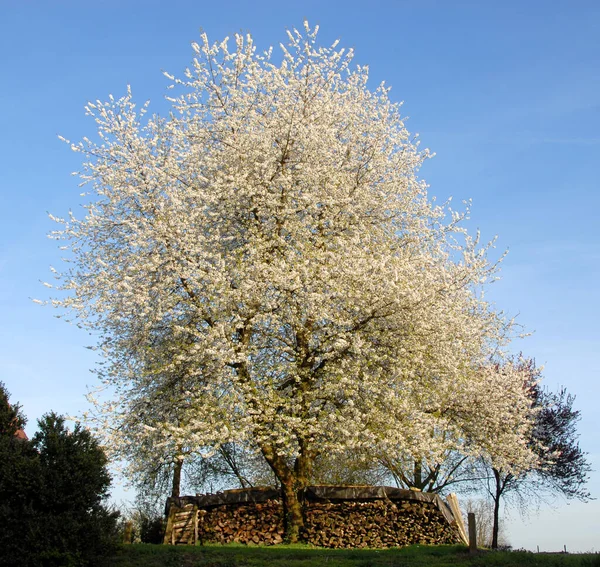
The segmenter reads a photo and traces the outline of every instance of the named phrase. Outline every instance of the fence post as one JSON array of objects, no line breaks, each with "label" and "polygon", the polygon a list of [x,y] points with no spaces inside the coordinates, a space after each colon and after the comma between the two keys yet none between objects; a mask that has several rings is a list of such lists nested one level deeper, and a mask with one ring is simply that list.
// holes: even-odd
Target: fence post
[{"label": "fence post", "polygon": [[470,553],[477,553],[477,542],[476,523],[475,514],[472,512],[468,512],[468,520],[469,542],[469,547]]},{"label": "fence post", "polygon": [[198,545],[198,514],[199,510],[197,504],[195,504],[193,508],[193,526],[194,530],[193,543],[194,545]]}]

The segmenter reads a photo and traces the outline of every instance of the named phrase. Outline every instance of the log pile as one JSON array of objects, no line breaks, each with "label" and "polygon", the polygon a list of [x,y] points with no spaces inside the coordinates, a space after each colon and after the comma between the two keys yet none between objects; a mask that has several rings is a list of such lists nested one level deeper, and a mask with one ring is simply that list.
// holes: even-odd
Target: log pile
[{"label": "log pile", "polygon": [[[440,544],[461,542],[461,538],[450,509],[438,496],[385,487],[309,487],[304,494],[305,524],[304,541],[321,547],[340,548],[380,548],[417,544]],[[272,545],[283,542],[284,528],[282,505],[277,491],[273,489],[250,489],[224,492],[214,495],[203,495],[173,499],[168,502],[168,522],[164,542],[174,544],[233,543]]]},{"label": "log pile", "polygon": [[199,538],[202,543],[238,543],[272,545],[282,543],[284,533],[283,516],[281,502],[277,500],[268,500],[261,503],[236,505],[230,504],[199,510]]},{"label": "log pile", "polygon": [[418,501],[393,502],[381,500],[363,502],[349,501],[333,503],[311,503],[306,510],[306,541],[320,547],[345,548],[382,548],[415,544],[441,544],[458,542],[456,531],[434,504]]}]

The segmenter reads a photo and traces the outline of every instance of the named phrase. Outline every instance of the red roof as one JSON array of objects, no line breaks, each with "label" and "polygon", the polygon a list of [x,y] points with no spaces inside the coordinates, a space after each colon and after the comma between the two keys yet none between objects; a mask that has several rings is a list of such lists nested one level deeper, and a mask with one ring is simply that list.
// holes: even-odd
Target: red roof
[{"label": "red roof", "polygon": [[15,432],[15,437],[18,437],[16,438],[21,439],[28,440],[28,438],[24,430],[20,429]]}]

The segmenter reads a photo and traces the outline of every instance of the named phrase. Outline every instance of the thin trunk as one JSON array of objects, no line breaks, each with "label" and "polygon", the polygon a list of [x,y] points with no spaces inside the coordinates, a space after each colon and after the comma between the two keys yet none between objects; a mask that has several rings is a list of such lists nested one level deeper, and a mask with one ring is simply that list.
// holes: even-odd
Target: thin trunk
[{"label": "thin trunk", "polygon": [[414,488],[418,488],[419,490],[423,490],[422,473],[422,464],[421,459],[415,459],[414,464],[414,473],[413,484]]},{"label": "thin trunk", "polygon": [[444,487],[445,483],[440,486],[436,486],[441,469],[441,465],[438,462],[434,467],[428,466],[429,471],[426,479],[425,480],[424,485],[428,485],[427,492],[438,492]]},{"label": "thin trunk", "polygon": [[493,468],[494,477],[496,486],[495,489],[495,494],[493,495],[494,505],[493,521],[492,544],[492,549],[498,549],[499,516],[500,501],[502,493],[502,481],[501,476],[499,471]]},{"label": "thin trunk", "polygon": [[226,446],[222,446],[219,450],[219,452],[240,484],[240,488],[247,488],[253,486],[251,482],[243,476],[237,463],[234,455],[230,451],[231,447],[233,447],[232,451],[235,452],[235,446],[229,446],[229,444]]},{"label": "thin trunk", "polygon": [[181,475],[183,463],[183,459],[178,457],[175,461],[174,466],[172,489],[171,497],[178,498],[180,495]]}]

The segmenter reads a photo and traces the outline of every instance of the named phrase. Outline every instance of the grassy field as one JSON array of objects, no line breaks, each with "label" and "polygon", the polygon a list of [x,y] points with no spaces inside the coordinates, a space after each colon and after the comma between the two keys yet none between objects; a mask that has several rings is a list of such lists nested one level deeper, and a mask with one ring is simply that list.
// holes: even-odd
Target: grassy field
[{"label": "grassy field", "polygon": [[118,555],[111,559],[110,565],[117,567],[304,567],[474,567],[498,566],[517,567],[523,566],[558,567],[600,567],[600,554],[537,554],[526,552],[495,552],[483,551],[471,556],[465,546],[417,546],[380,550],[344,550],[315,548],[303,545],[269,547],[232,545],[223,546],[211,545],[198,547],[188,546],[165,546],[141,544],[123,546]]}]

